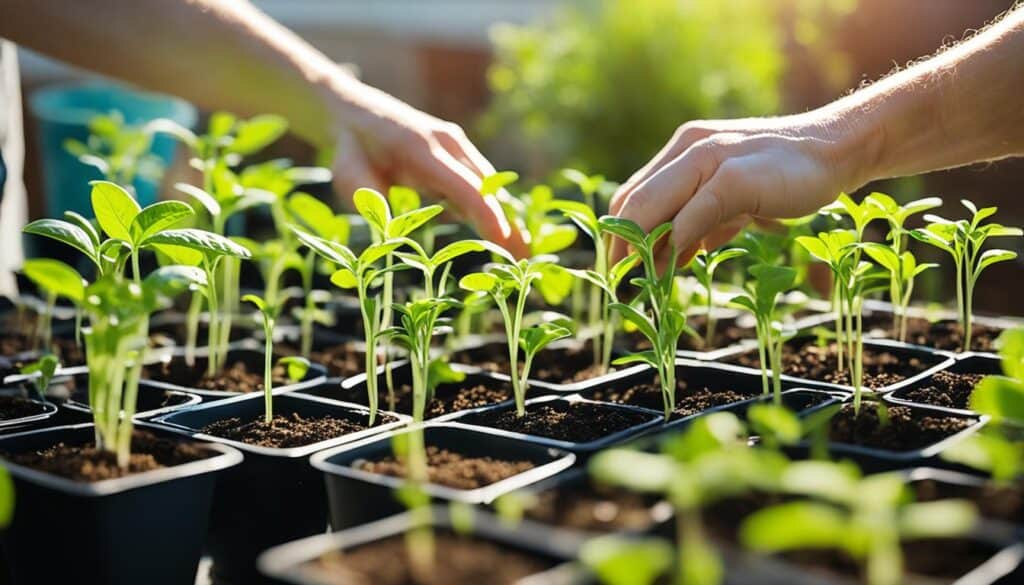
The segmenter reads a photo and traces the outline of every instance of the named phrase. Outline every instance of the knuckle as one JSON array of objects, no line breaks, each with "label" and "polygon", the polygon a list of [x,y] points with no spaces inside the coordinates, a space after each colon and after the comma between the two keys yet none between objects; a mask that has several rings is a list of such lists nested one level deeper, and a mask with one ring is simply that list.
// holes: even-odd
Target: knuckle
[{"label": "knuckle", "polygon": [[674,134],[674,139],[678,141],[689,142],[693,142],[701,139],[708,134],[711,130],[704,120],[692,120],[678,126]]}]

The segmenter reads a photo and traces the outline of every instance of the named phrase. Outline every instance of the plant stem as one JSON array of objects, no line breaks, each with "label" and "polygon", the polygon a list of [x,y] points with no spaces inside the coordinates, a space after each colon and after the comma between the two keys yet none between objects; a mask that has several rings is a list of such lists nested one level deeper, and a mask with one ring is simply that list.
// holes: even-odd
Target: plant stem
[{"label": "plant stem", "polygon": [[376,362],[377,326],[375,315],[371,315],[366,309],[367,289],[368,283],[359,282],[358,290],[360,309],[363,319],[366,345],[365,352],[365,367],[369,409],[369,427],[374,425],[378,409],[378,402]]},{"label": "plant stem", "polygon": [[836,347],[837,357],[837,371],[841,373],[844,368],[843,333],[842,325],[843,319],[841,293],[838,287],[838,279],[833,277],[833,305],[836,317],[835,322]]},{"label": "plant stem", "polygon": [[50,352],[52,345],[52,318],[56,303],[57,297],[55,293],[47,293],[46,306],[44,313],[40,322],[41,336],[41,347],[44,352]]},{"label": "plant stem", "polygon": [[213,378],[219,371],[221,367],[218,343],[219,335],[219,322],[220,318],[219,311],[218,295],[215,282],[215,267],[207,267],[207,274],[208,281],[207,286],[209,315],[208,332],[208,352],[207,375]]},{"label": "plant stem", "polygon": [[117,432],[117,459],[119,467],[126,468],[129,464],[133,426],[133,418],[136,412],[139,380],[141,376],[143,350],[145,350],[145,341],[148,336],[148,317],[143,317],[138,327],[137,336],[130,342],[138,348],[129,353],[133,359],[125,380],[124,397],[122,405],[123,415],[118,412],[119,422]]},{"label": "plant stem", "polygon": [[715,325],[715,321],[713,313],[713,304],[711,280],[709,274],[709,280],[706,284],[707,297],[706,316],[706,329],[704,345],[704,349],[711,349],[714,341]]},{"label": "plant stem", "polygon": [[264,377],[264,389],[265,409],[264,422],[270,424],[273,419],[272,369],[273,336],[274,320],[269,318],[265,318],[264,328],[265,336]]},{"label": "plant stem", "polygon": [[225,355],[230,341],[233,317],[238,311],[239,294],[238,289],[238,275],[240,268],[240,260],[234,257],[224,257],[222,261],[222,281],[223,299],[221,320],[219,321],[217,342],[218,346],[218,356]]},{"label": "plant stem", "polygon": [[138,250],[133,246],[131,253],[131,257],[133,269],[133,277],[136,284],[141,284],[141,274],[139,256]]},{"label": "plant stem", "polygon": [[768,370],[770,366],[767,360],[766,352],[767,338],[768,333],[765,329],[763,319],[759,318],[756,321],[756,332],[758,340],[758,346],[759,358],[761,366],[762,383],[763,395],[769,395]]},{"label": "plant stem", "polygon": [[527,281],[519,283],[519,289],[517,295],[516,311],[514,316],[512,336],[509,341],[510,347],[510,375],[514,378],[519,376],[520,380],[514,389],[517,412],[517,418],[526,415],[525,404],[525,397],[527,382],[526,373],[519,374],[518,369],[518,342],[521,331],[521,324],[525,308],[526,299],[529,293],[529,285]]},{"label": "plant stem", "polygon": [[781,397],[781,386],[782,364],[781,358],[783,349],[783,337],[780,332],[774,340],[775,346],[771,356],[772,364],[773,392],[773,400],[775,404],[781,406],[782,402]]},{"label": "plant stem", "polygon": [[662,383],[665,423],[668,423],[675,408],[676,376],[674,358],[674,347],[666,350],[667,355],[662,359],[663,366],[662,379]]},{"label": "plant stem", "polygon": [[199,323],[203,301],[203,295],[196,290],[192,295],[190,306],[188,310],[186,324],[186,341],[184,358],[187,365],[191,367],[195,362],[195,354],[198,335]]},{"label": "plant stem", "polygon": [[[394,273],[389,271],[384,276],[382,304],[381,326],[379,330],[384,330],[391,326],[392,322],[392,307],[394,300],[393,283]],[[388,400],[389,404],[393,410],[395,404],[394,385],[392,372],[389,363],[391,356],[391,347],[389,342],[385,340],[384,347],[384,359],[383,364]],[[393,254],[387,254],[385,257],[385,264],[386,268],[391,269],[393,262]]]},{"label": "plant stem", "polygon": [[859,414],[863,389],[863,346],[862,323],[862,301],[859,296],[855,296],[853,302],[853,307],[856,312],[856,352],[853,356],[853,361],[851,375],[854,392],[854,410],[855,416]]}]

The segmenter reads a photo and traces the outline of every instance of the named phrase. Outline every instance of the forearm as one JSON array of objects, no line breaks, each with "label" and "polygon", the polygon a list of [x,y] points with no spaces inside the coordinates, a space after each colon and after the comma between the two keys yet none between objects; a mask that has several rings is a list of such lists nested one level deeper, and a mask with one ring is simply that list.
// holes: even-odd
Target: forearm
[{"label": "forearm", "polygon": [[1020,105],[1024,90],[1024,9],[1017,9],[1000,22],[969,40],[812,113],[812,119],[824,120],[838,138],[838,167],[847,169],[849,189],[856,188],[871,180],[909,175],[1024,154],[1024,108]]},{"label": "forearm", "polygon": [[209,109],[227,109],[241,114],[276,113],[285,116],[299,135],[319,146],[329,146],[333,128],[346,116],[345,99],[356,99],[367,89],[340,69],[323,54],[248,3],[238,0],[88,0],[31,0],[0,3],[0,36],[64,61],[151,89],[181,96]]}]

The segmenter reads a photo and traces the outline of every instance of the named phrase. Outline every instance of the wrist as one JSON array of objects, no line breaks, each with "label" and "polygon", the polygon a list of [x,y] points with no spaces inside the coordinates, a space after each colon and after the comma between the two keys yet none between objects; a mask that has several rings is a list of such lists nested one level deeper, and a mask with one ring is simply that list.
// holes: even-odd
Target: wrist
[{"label": "wrist", "polygon": [[846,111],[831,107],[825,107],[804,114],[806,134],[814,138],[820,155],[826,162],[842,191],[851,192],[872,181],[886,176],[883,166],[885,147],[885,135],[884,126],[873,123],[873,116],[864,111]]}]

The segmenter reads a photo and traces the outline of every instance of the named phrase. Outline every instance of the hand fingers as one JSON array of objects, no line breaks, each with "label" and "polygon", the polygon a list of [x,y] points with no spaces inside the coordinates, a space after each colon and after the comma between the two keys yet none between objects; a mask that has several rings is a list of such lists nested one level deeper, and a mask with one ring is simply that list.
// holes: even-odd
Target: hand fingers
[{"label": "hand fingers", "polygon": [[387,190],[386,182],[374,171],[365,155],[362,147],[351,132],[343,131],[338,136],[336,143],[336,154],[332,165],[333,183],[336,199],[343,206],[350,209],[353,193],[360,188],[371,188],[383,193]]},{"label": "hand fingers", "polygon": [[704,237],[729,224],[743,215],[757,215],[758,197],[756,187],[757,171],[747,157],[730,158],[721,165],[706,183],[698,189],[691,199],[684,204],[674,218],[672,234],[673,240],[681,250],[701,242]]},{"label": "hand fingers", "polygon": [[473,224],[482,237],[502,245],[517,257],[525,257],[529,251],[522,234],[509,223],[496,197],[490,195],[485,197],[479,193],[480,179],[475,173],[457,160],[445,148],[435,145],[417,159],[415,163],[419,182],[446,198],[459,212]]},{"label": "hand fingers", "polygon": [[475,146],[465,135],[462,129],[458,125],[450,124],[443,130],[435,133],[438,143],[460,162],[462,163],[481,179],[495,173],[495,168],[479,151]]}]

